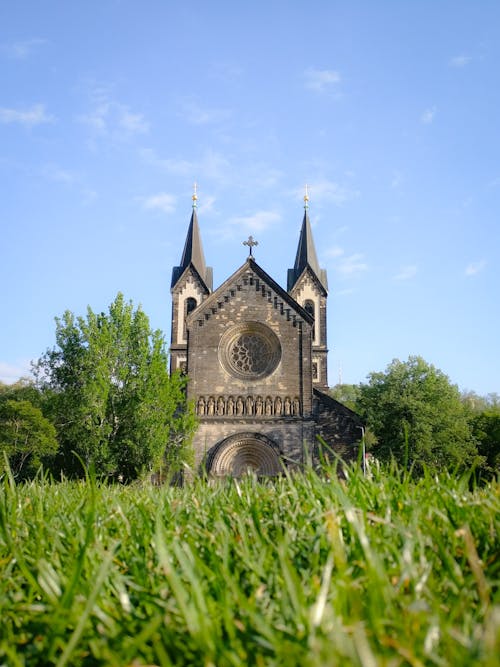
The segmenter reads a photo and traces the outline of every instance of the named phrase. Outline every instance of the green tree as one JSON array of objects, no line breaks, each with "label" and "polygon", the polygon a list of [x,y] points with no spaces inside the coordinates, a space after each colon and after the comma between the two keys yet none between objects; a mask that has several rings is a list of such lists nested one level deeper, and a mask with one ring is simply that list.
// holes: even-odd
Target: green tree
[{"label": "green tree", "polygon": [[467,419],[467,413],[457,387],[451,384],[447,376],[420,357],[410,357],[406,363],[395,359],[384,372],[370,373],[368,384],[362,384],[357,405],[358,410],[378,439],[374,454],[383,461],[394,457],[401,465],[412,466],[416,473],[420,472],[424,464],[431,470],[457,470],[466,468],[481,461],[474,443]]},{"label": "green tree", "polygon": [[10,467],[14,475],[21,478],[28,478],[34,474],[46,458],[54,455],[58,446],[55,428],[43,415],[40,409],[27,400],[16,400],[8,397],[12,392],[2,392],[0,403],[0,449],[1,453],[0,470],[4,465],[6,456]]},{"label": "green tree", "polygon": [[94,464],[99,473],[133,479],[149,470],[161,468],[166,459],[171,467],[180,466],[188,457],[190,437],[195,427],[194,411],[185,398],[185,378],[178,373],[168,375],[165,342],[160,332],[151,330],[149,320],[140,307],[135,310],[130,302],[126,303],[122,294],[118,294],[107,313],[96,314],[88,307],[86,318],[76,317],[67,310],[61,318],[56,318],[56,347],[47,351],[35,366],[37,383],[44,393],[48,410],[57,429],[60,445],[59,466],[68,473],[76,473],[81,467],[73,453],[78,454],[86,465]]},{"label": "green tree", "polygon": [[350,384],[338,384],[329,389],[329,393],[333,398],[352,410],[356,411],[357,402],[360,395],[360,385]]},{"label": "green tree", "polygon": [[484,457],[484,461],[479,472],[480,476],[489,479],[500,473],[500,407],[491,407],[474,416],[471,421],[471,426],[473,435],[476,441],[479,454]]}]

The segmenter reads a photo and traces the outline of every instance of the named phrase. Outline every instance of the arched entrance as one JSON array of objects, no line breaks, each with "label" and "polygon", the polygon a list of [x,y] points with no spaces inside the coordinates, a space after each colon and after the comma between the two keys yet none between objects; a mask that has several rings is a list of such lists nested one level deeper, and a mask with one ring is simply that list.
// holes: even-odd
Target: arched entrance
[{"label": "arched entrance", "polygon": [[217,476],[227,476],[240,477],[251,472],[259,476],[274,476],[280,474],[283,469],[276,444],[268,438],[260,434],[252,433],[243,433],[230,436],[216,445],[208,452],[207,463],[207,470],[210,475]]}]

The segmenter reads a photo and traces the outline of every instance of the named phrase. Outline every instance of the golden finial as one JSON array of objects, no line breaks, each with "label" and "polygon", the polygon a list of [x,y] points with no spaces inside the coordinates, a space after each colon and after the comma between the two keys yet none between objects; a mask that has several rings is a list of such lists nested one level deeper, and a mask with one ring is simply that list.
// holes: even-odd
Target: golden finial
[{"label": "golden finial", "polygon": [[196,208],[197,206],[197,202],[198,198],[197,193],[197,184],[198,183],[194,182],[193,189],[192,202],[193,200],[193,208]]},{"label": "golden finial", "polygon": [[304,204],[304,208],[307,209],[309,205],[309,197],[308,186],[306,183],[305,187]]}]

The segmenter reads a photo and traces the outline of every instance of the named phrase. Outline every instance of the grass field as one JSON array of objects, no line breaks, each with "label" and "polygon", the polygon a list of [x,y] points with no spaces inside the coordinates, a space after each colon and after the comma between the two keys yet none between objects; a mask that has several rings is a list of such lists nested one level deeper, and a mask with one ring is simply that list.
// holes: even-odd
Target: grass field
[{"label": "grass field", "polygon": [[183,488],[100,485],[91,480],[79,483],[50,483],[43,480],[20,486],[4,478],[0,498],[0,665],[211,665],[215,667],[247,665],[361,665],[365,667],[409,665],[500,665],[500,489],[497,483],[470,492],[467,481],[443,476],[411,481],[393,470],[366,478],[352,470],[348,482],[339,482],[331,469],[319,476],[311,472],[261,483],[253,478],[207,484],[199,480]]}]

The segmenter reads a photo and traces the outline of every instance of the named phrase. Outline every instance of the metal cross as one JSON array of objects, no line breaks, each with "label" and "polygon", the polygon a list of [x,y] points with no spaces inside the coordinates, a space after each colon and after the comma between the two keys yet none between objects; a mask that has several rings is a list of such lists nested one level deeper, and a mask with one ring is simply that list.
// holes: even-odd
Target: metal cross
[{"label": "metal cross", "polygon": [[253,255],[253,247],[258,245],[258,242],[253,239],[253,236],[249,236],[248,240],[243,242],[243,246],[244,245],[249,247],[249,256],[252,257]]}]

